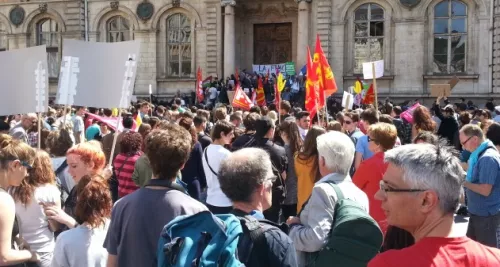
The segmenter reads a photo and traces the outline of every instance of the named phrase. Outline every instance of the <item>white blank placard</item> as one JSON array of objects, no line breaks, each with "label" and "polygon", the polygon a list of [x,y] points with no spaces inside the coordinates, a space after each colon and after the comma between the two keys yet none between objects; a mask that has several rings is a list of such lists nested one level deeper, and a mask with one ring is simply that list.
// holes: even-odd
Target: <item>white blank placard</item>
[{"label": "white blank placard", "polygon": [[[384,60],[379,60],[379,61],[363,63],[363,71],[364,79],[370,79],[383,77],[384,73]],[[372,64],[373,63],[374,63],[375,69],[375,77],[373,77]]]}]

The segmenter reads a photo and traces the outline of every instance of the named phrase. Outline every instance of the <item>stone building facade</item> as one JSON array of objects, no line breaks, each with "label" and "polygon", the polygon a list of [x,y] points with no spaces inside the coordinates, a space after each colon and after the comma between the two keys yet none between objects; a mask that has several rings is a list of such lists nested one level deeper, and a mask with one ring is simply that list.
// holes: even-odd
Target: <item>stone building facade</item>
[{"label": "stone building facade", "polygon": [[360,74],[362,62],[385,59],[384,77],[378,80],[379,97],[406,98],[428,98],[430,85],[447,81],[457,74],[461,81],[453,91],[453,96],[482,99],[500,96],[500,0],[251,0],[141,0],[137,1],[97,0],[52,0],[48,1],[30,0],[0,0],[0,50],[12,50],[46,43],[51,75],[51,93],[55,92],[57,86],[58,66],[62,50],[62,39],[70,38],[101,42],[141,40],[141,52],[135,94],[146,95],[150,83],[155,95],[170,96],[178,91],[189,92],[194,89],[197,68],[201,67],[204,76],[228,77],[236,68],[251,70],[253,64],[281,63],[291,60],[299,70],[306,62],[307,45],[314,49],[315,38],[319,35],[335,75],[339,88],[349,88]]}]

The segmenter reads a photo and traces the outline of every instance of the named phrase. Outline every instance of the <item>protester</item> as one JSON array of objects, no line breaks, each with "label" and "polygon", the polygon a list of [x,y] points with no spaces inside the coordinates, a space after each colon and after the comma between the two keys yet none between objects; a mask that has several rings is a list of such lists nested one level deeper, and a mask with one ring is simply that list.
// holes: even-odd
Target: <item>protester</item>
[{"label": "protester", "polygon": [[240,238],[238,249],[239,256],[249,253],[248,262],[245,262],[245,266],[251,267],[270,266],[297,266],[295,250],[292,240],[281,230],[276,225],[264,220],[264,211],[272,206],[272,189],[274,181],[276,178],[273,173],[271,159],[268,153],[261,149],[255,148],[244,148],[231,154],[221,162],[219,173],[219,177],[222,190],[232,202],[234,207],[232,213],[237,216],[244,217],[250,215],[259,221],[260,226],[264,229],[262,234],[264,241],[257,241],[249,246],[244,242],[244,238]]},{"label": "protester", "polygon": [[[354,169],[357,170],[363,160],[367,160],[373,156],[373,151],[372,153],[369,149],[368,135],[364,135],[359,137],[356,143],[356,151],[354,163]],[[367,130],[370,126],[379,122],[379,115],[376,109],[370,108],[363,111],[360,116],[362,126]]]},{"label": "protester", "polygon": [[452,105],[447,105],[441,110],[439,104],[442,97],[438,97],[434,105],[433,106],[433,110],[436,115],[441,121],[441,123],[438,129],[437,134],[441,137],[447,139],[449,145],[454,145],[458,137],[459,126],[457,121],[455,117],[455,113]]},{"label": "protester", "polygon": [[34,125],[36,125],[38,118],[37,120],[37,115],[34,113],[29,113],[25,115],[22,115],[20,122],[11,127],[9,134],[15,139],[18,139],[26,143],[28,143],[28,136],[27,131]]},{"label": "protester", "polygon": [[486,134],[486,138],[492,142],[494,144],[498,151],[500,151],[500,124],[498,123],[493,123],[489,128]]},{"label": "protester", "polygon": [[207,186],[206,178],[204,170],[202,161],[203,153],[202,145],[198,141],[198,136],[195,128],[193,125],[193,120],[190,118],[181,118],[179,125],[185,129],[190,133],[192,140],[192,149],[189,158],[185,164],[184,168],[181,170],[182,176],[182,181],[187,184],[188,193],[192,197],[197,200],[201,200],[201,194]]},{"label": "protester", "polygon": [[386,123],[376,123],[378,124],[371,125],[368,130],[368,139],[370,151],[374,153],[374,156],[367,160],[362,162],[353,177],[354,184],[360,188],[368,196],[369,202],[369,214],[379,225],[383,233],[385,233],[387,229],[386,217],[380,206],[381,202],[374,198],[375,193],[379,190],[379,185],[387,168],[387,165],[384,161],[384,153],[394,147],[396,143],[397,135],[397,130],[394,125]]},{"label": "protester", "polygon": [[66,158],[66,154],[69,149],[73,146],[73,142],[69,131],[65,129],[52,131],[48,136],[46,142],[47,147],[48,151],[52,158],[52,167],[56,174],[57,180],[58,185],[64,196],[65,201],[70,191],[74,188],[75,183],[72,177],[69,173],[69,167]]},{"label": "protester", "polygon": [[299,127],[299,131],[301,135],[301,138],[304,140],[310,127],[311,121],[310,117],[310,113],[306,111],[302,111],[297,114],[296,113],[296,117],[297,123]]},{"label": "protester", "polygon": [[187,161],[191,151],[192,145],[191,135],[183,128],[175,124],[171,124],[162,129],[154,130],[145,139],[145,150],[153,172],[153,176],[146,186],[123,198],[115,204],[112,211],[111,222],[104,245],[109,253],[107,267],[123,267],[152,266],[156,265],[157,259],[156,253],[158,240],[163,227],[179,215],[190,215],[207,210],[205,206],[187,195],[183,189],[176,186],[175,181],[177,174]]},{"label": "protester", "polygon": [[283,212],[283,217],[287,218],[291,216],[295,216],[297,213],[297,175],[295,170],[294,159],[295,155],[301,150],[303,143],[298,127],[293,117],[289,117],[283,121],[280,125],[280,135],[284,143],[284,147],[287,159],[288,164],[286,172],[286,178],[285,182],[287,193],[286,191],[286,196],[282,206]]},{"label": "protester", "polygon": [[101,133],[99,122],[98,120],[94,119],[93,120],[91,124],[85,131],[85,137],[87,141],[90,141],[96,139]]},{"label": "protester", "polygon": [[0,265],[7,266],[15,265],[28,262],[40,262],[40,257],[35,251],[31,251],[28,246],[24,246],[25,242],[17,236],[20,234],[19,222],[16,217],[16,206],[13,198],[6,191],[12,186],[19,186],[25,178],[35,159],[35,151],[26,143],[21,140],[16,140],[6,134],[0,134],[0,211],[0,243]]},{"label": "protester", "polygon": [[322,177],[319,171],[318,160],[317,137],[327,132],[323,128],[313,126],[308,132],[307,134],[300,152],[294,157],[294,165],[297,177],[297,213],[301,210],[303,205],[311,194],[315,183]]},{"label": "protester", "polygon": [[337,197],[334,188],[328,182],[332,182],[338,185],[344,196],[357,202],[367,211],[369,206],[368,199],[365,193],[358,188],[351,180],[349,173],[354,157],[355,149],[353,144],[347,135],[339,132],[329,132],[317,138],[317,145],[319,154],[318,159],[319,170],[323,178],[316,182],[309,200],[300,213],[299,217],[288,217],[287,224],[291,226],[289,235],[295,245],[297,252],[299,266],[305,266],[306,262],[306,254],[312,252],[316,252],[322,249],[326,242],[333,224],[336,201]]},{"label": "protester", "polygon": [[80,106],[74,108],[76,110],[75,114],[72,118],[73,126],[73,132],[75,140],[75,144],[79,144],[85,141],[85,131],[83,117],[86,111],[86,107],[78,107]]},{"label": "protester", "polygon": [[197,115],[193,120],[194,125],[197,133],[197,138],[201,145],[203,151],[207,147],[212,143],[212,140],[209,135],[206,134],[205,130],[207,127],[207,119],[203,116]]},{"label": "protester", "polygon": [[249,113],[243,120],[243,124],[245,128],[245,133],[234,140],[232,144],[232,151],[235,151],[241,148],[252,139],[255,133],[256,128],[256,122],[262,117],[257,113]]},{"label": "protester", "polygon": [[466,125],[460,131],[460,141],[464,149],[472,153],[469,159],[466,180],[463,184],[467,197],[467,207],[470,214],[471,214],[468,226],[467,236],[476,241],[489,246],[500,248],[500,236],[496,234],[500,228],[500,155],[494,144],[490,141],[485,139],[483,132],[477,125]]},{"label": "protester", "polygon": [[116,133],[114,134],[109,134],[103,137],[102,142],[103,151],[104,151],[106,158],[106,164],[110,163],[108,162],[113,162],[114,158],[120,153],[121,146],[119,145],[122,138],[124,134],[128,132],[132,129],[134,122],[132,117],[130,116],[125,116],[122,121],[123,129],[121,133],[119,133],[116,139],[115,149],[113,155],[111,155],[111,151],[113,147],[113,140]]},{"label": "protester", "polygon": [[106,266],[108,254],[105,248],[102,247],[109,227],[109,219],[111,215],[112,203],[110,192],[106,179],[99,175],[90,176],[90,174],[82,177],[76,188],[77,196],[77,202],[75,212],[75,218],[79,225],[75,228],[62,233],[58,238],[55,246],[52,267],[64,267],[68,266],[75,267]]},{"label": "protester", "polygon": [[421,132],[422,131],[426,131],[435,132],[436,126],[436,122],[434,122],[428,109],[424,106],[420,106],[414,109],[413,116],[412,138],[415,138],[417,134]]},{"label": "protester", "polygon": [[385,159],[389,164],[376,196],[378,200],[382,201],[382,208],[386,213],[388,223],[408,231],[414,236],[416,244],[407,248],[399,250],[390,250],[378,255],[369,263],[367,267],[390,266],[420,267],[433,266],[447,267],[474,266],[496,266],[500,261],[500,251],[482,245],[453,231],[454,219],[454,214],[459,202],[463,173],[458,158],[446,147],[427,144],[415,144],[398,147],[385,153]]},{"label": "protester", "polygon": [[223,146],[230,144],[234,134],[234,127],[230,122],[223,120],[219,120],[215,125],[212,132],[212,137],[213,143],[207,147],[203,153],[203,158],[202,162],[207,184],[207,198],[206,203],[211,212],[218,214],[228,213],[232,208],[232,203],[221,190],[218,178],[218,173],[220,162],[228,156],[231,152]]},{"label": "protester", "polygon": [[57,223],[48,220],[40,203],[53,203],[57,206],[61,206],[60,192],[56,185],[54,170],[52,168],[51,159],[46,152],[41,150],[36,152],[34,162],[26,177],[19,186],[12,189],[11,194],[16,204],[16,214],[17,218],[20,222],[19,229],[23,239],[29,245],[30,249],[36,252],[40,258],[39,267],[50,267],[55,243],[53,233],[57,228]]},{"label": "protester", "polygon": [[143,142],[142,136],[138,133],[134,132],[126,132],[122,137],[120,141],[120,152],[115,158],[113,162],[113,166],[117,181],[118,181],[118,197],[121,198],[135,191],[139,188],[132,179],[132,175],[134,170],[135,162],[141,157],[142,153],[141,149]]}]

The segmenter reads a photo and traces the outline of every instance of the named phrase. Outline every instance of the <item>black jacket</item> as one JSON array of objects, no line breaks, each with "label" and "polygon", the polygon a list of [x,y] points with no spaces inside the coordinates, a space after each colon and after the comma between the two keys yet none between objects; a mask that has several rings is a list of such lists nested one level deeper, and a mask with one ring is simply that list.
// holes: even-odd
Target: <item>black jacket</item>
[{"label": "black jacket", "polygon": [[441,123],[437,133],[440,137],[448,139],[447,140],[449,145],[455,145],[456,138],[458,138],[458,134],[459,126],[457,121],[454,116],[448,117],[444,117],[440,108],[439,104],[435,103],[433,106],[433,109],[436,115],[441,121]]}]

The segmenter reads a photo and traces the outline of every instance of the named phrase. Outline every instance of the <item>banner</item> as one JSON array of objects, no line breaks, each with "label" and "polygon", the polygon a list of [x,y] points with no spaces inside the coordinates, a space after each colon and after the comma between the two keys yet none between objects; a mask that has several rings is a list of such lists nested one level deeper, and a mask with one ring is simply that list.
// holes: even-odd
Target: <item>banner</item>
[{"label": "banner", "polygon": [[0,115],[5,115],[22,114],[34,112],[45,112],[48,106],[48,72],[46,46],[37,46],[23,49],[18,49],[10,51],[0,52],[0,79],[2,82],[2,96],[0,99]]},{"label": "banner", "polygon": [[280,72],[285,73],[288,75],[295,75],[295,66],[294,62],[288,62],[284,63],[275,64],[263,65],[253,65],[253,72],[264,75],[268,73],[275,73]]},{"label": "banner", "polygon": [[[116,131],[116,127],[118,119],[120,122],[118,131],[121,132],[124,130],[122,122],[121,124],[122,118],[114,117],[103,117],[87,112],[86,115],[93,120],[96,120],[103,123],[107,125],[111,130]],[[136,120],[134,120],[133,126],[131,130],[133,131],[137,131],[138,127]]]}]

